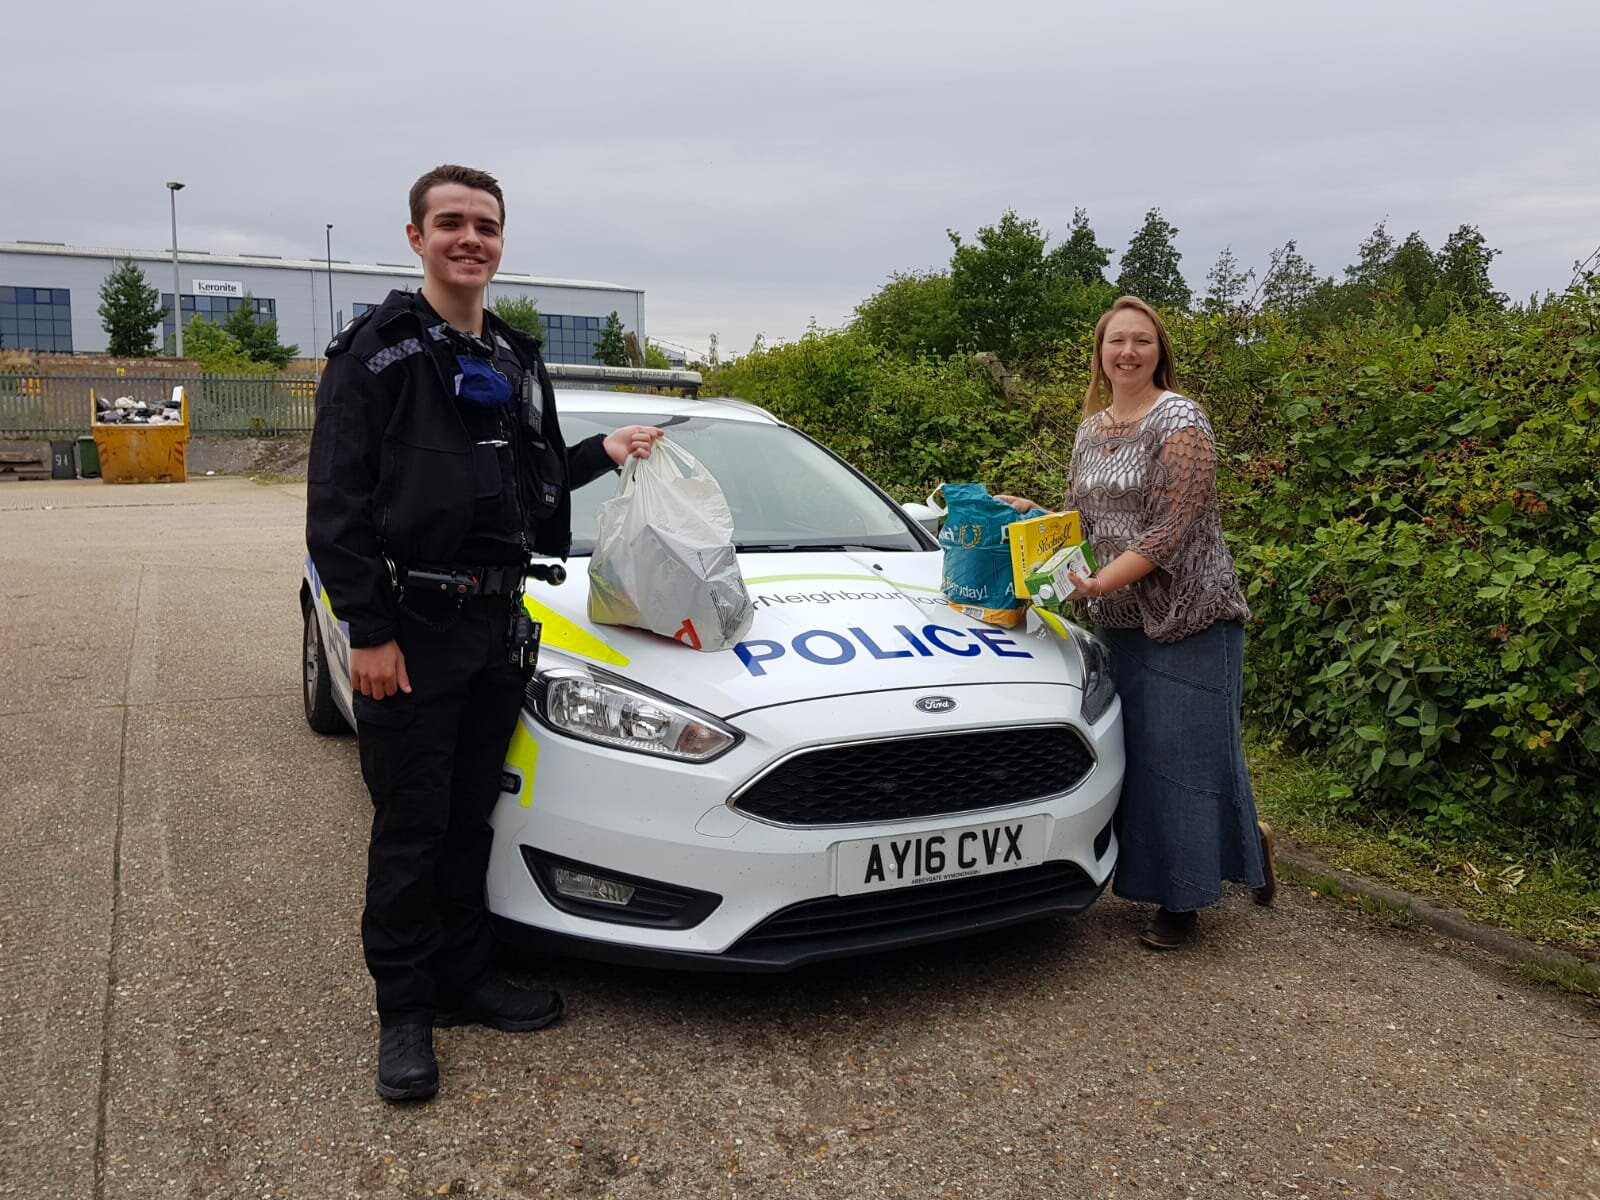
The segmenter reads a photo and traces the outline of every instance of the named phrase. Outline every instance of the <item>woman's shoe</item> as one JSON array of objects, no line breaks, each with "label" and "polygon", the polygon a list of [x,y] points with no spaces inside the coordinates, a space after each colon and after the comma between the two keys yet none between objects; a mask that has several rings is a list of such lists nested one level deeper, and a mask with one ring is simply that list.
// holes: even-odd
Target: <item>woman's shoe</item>
[{"label": "woman's shoe", "polygon": [[1146,946],[1160,950],[1177,949],[1192,939],[1197,922],[1197,915],[1195,911],[1177,912],[1163,908],[1159,909],[1152,921],[1140,935],[1140,939]]},{"label": "woman's shoe", "polygon": [[1277,881],[1275,867],[1275,840],[1271,827],[1264,823],[1258,821],[1258,826],[1263,864],[1264,882],[1261,886],[1252,889],[1255,901],[1259,905],[1267,906],[1272,904],[1277,890]]}]

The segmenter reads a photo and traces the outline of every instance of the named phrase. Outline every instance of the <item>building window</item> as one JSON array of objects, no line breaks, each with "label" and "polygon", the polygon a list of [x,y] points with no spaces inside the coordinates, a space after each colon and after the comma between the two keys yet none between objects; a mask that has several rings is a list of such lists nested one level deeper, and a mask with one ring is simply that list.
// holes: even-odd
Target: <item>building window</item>
[{"label": "building window", "polygon": [[548,362],[596,365],[594,354],[605,322],[605,318],[540,313],[546,329],[543,353]]},{"label": "building window", "polygon": [[28,349],[45,352],[72,353],[70,289],[8,286],[0,286],[0,349]]},{"label": "building window", "polygon": [[[242,306],[244,299],[237,297],[183,295],[179,299],[185,326],[191,323],[197,316],[219,325],[224,324],[230,315]],[[174,340],[175,332],[171,312],[172,294],[162,292],[161,302],[165,310],[163,318],[163,345]],[[258,320],[276,320],[275,298],[253,297],[255,314]]]}]

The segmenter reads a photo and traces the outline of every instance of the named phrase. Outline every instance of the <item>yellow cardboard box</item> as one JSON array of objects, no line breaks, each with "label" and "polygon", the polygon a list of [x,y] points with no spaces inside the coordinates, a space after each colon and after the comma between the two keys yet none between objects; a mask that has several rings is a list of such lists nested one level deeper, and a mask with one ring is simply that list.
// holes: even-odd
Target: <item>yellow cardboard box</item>
[{"label": "yellow cardboard box", "polygon": [[1082,525],[1079,513],[1074,509],[1013,522],[1006,527],[1005,535],[1010,547],[1015,594],[1019,597],[1032,597],[1028,587],[1028,577],[1038,574],[1045,563],[1063,547],[1074,546],[1083,541]]}]

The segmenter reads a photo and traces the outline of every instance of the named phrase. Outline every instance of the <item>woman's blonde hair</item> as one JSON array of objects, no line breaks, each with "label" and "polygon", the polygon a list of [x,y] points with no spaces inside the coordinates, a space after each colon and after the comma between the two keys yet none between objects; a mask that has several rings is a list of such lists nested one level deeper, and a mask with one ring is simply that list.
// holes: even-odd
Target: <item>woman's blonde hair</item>
[{"label": "woman's blonde hair", "polygon": [[1122,296],[1097,321],[1094,333],[1092,372],[1083,407],[1083,416],[1087,417],[1108,407],[1111,401],[1111,387],[1102,364],[1102,351],[1106,327],[1113,316],[1121,310],[1134,309],[1148,317],[1155,329],[1159,348],[1159,356],[1152,382],[1163,390],[1178,391],[1178,384],[1174,364],[1174,357],[1168,333],[1157,311],[1150,304],[1135,296]]}]

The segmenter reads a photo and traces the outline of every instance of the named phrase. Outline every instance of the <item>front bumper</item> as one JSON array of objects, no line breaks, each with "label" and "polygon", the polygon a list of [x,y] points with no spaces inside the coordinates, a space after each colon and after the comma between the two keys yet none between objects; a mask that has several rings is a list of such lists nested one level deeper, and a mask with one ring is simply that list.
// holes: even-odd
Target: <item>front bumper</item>
[{"label": "front bumper", "polygon": [[[985,932],[1044,917],[1074,915],[1094,903],[1108,880],[1094,881],[1071,863],[1056,862],[969,881],[924,884],[867,897],[835,897],[798,903],[771,916],[721,954],[639,946],[541,929],[496,916],[496,933],[509,945],[622,964],[700,971],[775,973],[829,960],[870,955]],[[970,882],[984,887],[962,887]]]},{"label": "front bumper", "polygon": [[[523,794],[504,793],[492,819],[495,837],[488,879],[489,908],[506,939],[606,960],[725,970],[781,971],[810,962],[920,944],[1084,909],[1102,892],[1117,859],[1110,828],[1123,773],[1120,707],[1115,703],[1093,728],[1078,719],[1079,690],[1065,686],[993,685],[973,689],[961,710],[981,713],[981,721],[954,722],[949,714],[923,714],[912,707],[913,694],[879,693],[829,698],[750,712],[735,720],[745,740],[710,764],[686,764],[583,743],[552,733],[524,714],[520,772],[528,777]],[[871,738],[916,737],[967,729],[1062,723],[1076,725],[1096,757],[1094,768],[1072,791],[1017,805],[868,826],[783,827],[748,818],[726,804],[744,783],[798,748]],[[907,837],[976,823],[1042,817],[1045,847],[1041,866],[841,897],[836,886],[836,849],[840,842],[880,836]],[[645,927],[560,910],[537,884],[523,847],[609,872],[721,897],[711,911],[688,928]]]}]

